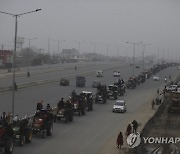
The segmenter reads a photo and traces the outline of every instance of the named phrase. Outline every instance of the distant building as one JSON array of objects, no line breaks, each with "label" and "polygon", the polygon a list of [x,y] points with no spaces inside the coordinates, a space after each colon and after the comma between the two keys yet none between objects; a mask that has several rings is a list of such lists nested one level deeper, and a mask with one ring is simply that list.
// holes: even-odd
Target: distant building
[{"label": "distant building", "polygon": [[7,50],[0,50],[0,67],[4,67],[7,68],[12,67],[13,59],[13,51]]}]

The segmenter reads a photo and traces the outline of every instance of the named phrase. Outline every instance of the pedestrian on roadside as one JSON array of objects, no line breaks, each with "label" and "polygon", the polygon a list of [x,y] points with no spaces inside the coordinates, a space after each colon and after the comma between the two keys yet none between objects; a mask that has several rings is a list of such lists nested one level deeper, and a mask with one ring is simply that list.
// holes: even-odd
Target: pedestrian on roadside
[{"label": "pedestrian on roadside", "polygon": [[137,131],[138,126],[138,122],[135,120],[134,119],[132,123],[133,125],[133,133],[136,133]]},{"label": "pedestrian on roadside", "polygon": [[151,104],[152,108],[153,109],[154,109],[155,103],[154,99]]},{"label": "pedestrian on roadside", "polygon": [[126,133],[126,136],[130,135],[132,132],[132,123],[130,122],[127,127],[126,131],[125,135]]},{"label": "pedestrian on roadside", "polygon": [[123,144],[123,136],[121,131],[118,135],[116,143],[118,148],[122,149],[121,148],[121,147]]}]

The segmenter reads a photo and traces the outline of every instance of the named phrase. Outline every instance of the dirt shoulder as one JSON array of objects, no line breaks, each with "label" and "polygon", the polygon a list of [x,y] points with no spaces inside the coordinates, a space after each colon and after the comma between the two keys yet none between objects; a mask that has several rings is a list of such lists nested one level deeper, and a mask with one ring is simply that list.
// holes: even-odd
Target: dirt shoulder
[{"label": "dirt shoulder", "polygon": [[[147,100],[143,106],[135,113],[130,116],[126,119],[123,122],[120,128],[118,129],[122,131],[122,132],[126,132],[126,127],[130,121],[136,120],[139,124],[138,130],[136,131],[140,132],[141,136],[141,137],[147,135],[153,135],[151,134],[158,135],[156,134],[162,135],[166,134],[170,132],[174,133],[174,136],[180,135],[180,125],[179,120],[180,122],[180,115],[177,119],[177,116],[173,115],[169,116],[164,108],[164,104],[166,104],[167,103],[163,103],[160,105],[155,105],[155,109],[153,111],[151,108],[151,103],[152,99],[158,98],[156,97],[158,96],[155,91]],[[143,146],[139,146],[137,150],[137,148],[133,149],[129,149],[128,145],[127,145],[125,136],[123,133],[124,139],[124,144],[121,150],[116,147],[116,142],[117,134],[120,132],[118,131],[114,133],[114,134],[111,138],[104,146],[99,153],[100,154],[144,154],[148,153],[148,149],[153,151],[158,146],[154,147],[144,148]],[[179,79],[179,74],[177,74],[175,80]],[[160,90],[164,89],[162,88],[164,87],[159,87]],[[173,134],[169,133],[171,137],[171,135]],[[172,129],[171,130],[171,131],[168,130]],[[164,150],[166,150],[165,147]],[[161,121],[162,123],[159,122]]]},{"label": "dirt shoulder", "polygon": [[[126,127],[129,123],[129,122],[134,120],[135,118],[138,123],[139,123],[138,132],[141,132],[146,124],[147,124],[148,120],[155,114],[158,107],[157,105],[153,111],[151,108],[151,103],[152,99],[157,97],[157,94],[155,93],[153,93],[146,103],[140,108],[139,109],[136,113],[130,116],[126,119],[123,122],[120,128],[118,129],[124,132],[126,131]],[[102,154],[124,154],[128,152],[129,148],[126,142],[126,139],[124,134],[123,133],[124,139],[124,144],[121,150],[116,147],[116,143],[117,133],[118,135],[119,131],[116,132],[115,132],[111,139],[106,143],[99,153]]]}]

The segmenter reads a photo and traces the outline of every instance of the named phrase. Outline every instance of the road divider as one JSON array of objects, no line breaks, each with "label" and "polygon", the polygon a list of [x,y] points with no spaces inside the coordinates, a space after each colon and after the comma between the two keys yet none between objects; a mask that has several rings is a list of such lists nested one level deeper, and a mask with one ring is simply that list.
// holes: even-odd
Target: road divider
[{"label": "road divider", "polygon": [[[52,83],[59,82],[60,82],[60,78],[56,78],[52,79],[42,80],[31,82],[19,84],[17,84],[17,89],[23,89],[29,87],[38,86]],[[95,71],[90,71],[88,72],[81,73],[70,75],[69,75],[61,77],[62,78],[66,78],[71,79],[77,76],[84,76],[82,75],[86,76],[94,73],[95,75]],[[12,89],[12,86],[7,86],[5,87],[0,87],[0,92],[4,92],[13,90]],[[112,66],[110,67],[109,67],[102,69],[103,71],[112,69],[113,68],[118,66]]]}]

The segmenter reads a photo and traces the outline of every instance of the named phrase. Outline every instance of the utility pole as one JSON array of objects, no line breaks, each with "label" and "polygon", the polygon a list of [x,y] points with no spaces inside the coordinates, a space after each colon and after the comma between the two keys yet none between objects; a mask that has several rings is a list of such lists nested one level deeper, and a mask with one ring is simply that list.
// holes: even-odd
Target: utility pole
[{"label": "utility pole", "polygon": [[144,70],[144,61],[145,55],[144,57],[145,53],[145,49],[146,45],[152,45],[150,44],[143,44],[142,42],[143,48],[143,54],[142,52],[143,56],[143,72]]},{"label": "utility pole", "polygon": [[17,29],[18,25],[17,18],[23,15],[31,13],[40,11],[42,9],[36,9],[36,10],[23,13],[19,14],[14,14],[0,11],[0,13],[6,14],[11,16],[14,17],[15,17],[15,35],[14,46],[13,61],[13,76],[12,91],[12,115],[14,118],[14,107],[15,93],[15,89],[16,91],[15,87],[16,83],[15,80],[15,76],[16,60],[16,54],[17,38]]},{"label": "utility pole", "polygon": [[48,36],[48,48],[49,60],[49,69],[50,67],[51,61],[50,48],[50,38]]},{"label": "utility pole", "polygon": [[159,47],[158,50],[158,56],[157,63],[159,63]]},{"label": "utility pole", "polygon": [[134,67],[135,63],[135,45],[139,45],[139,44],[144,42],[133,43],[135,42],[131,43],[133,42],[127,42],[125,43],[132,44],[134,46],[133,55],[133,63],[132,76],[134,76],[134,68],[135,66]]}]

